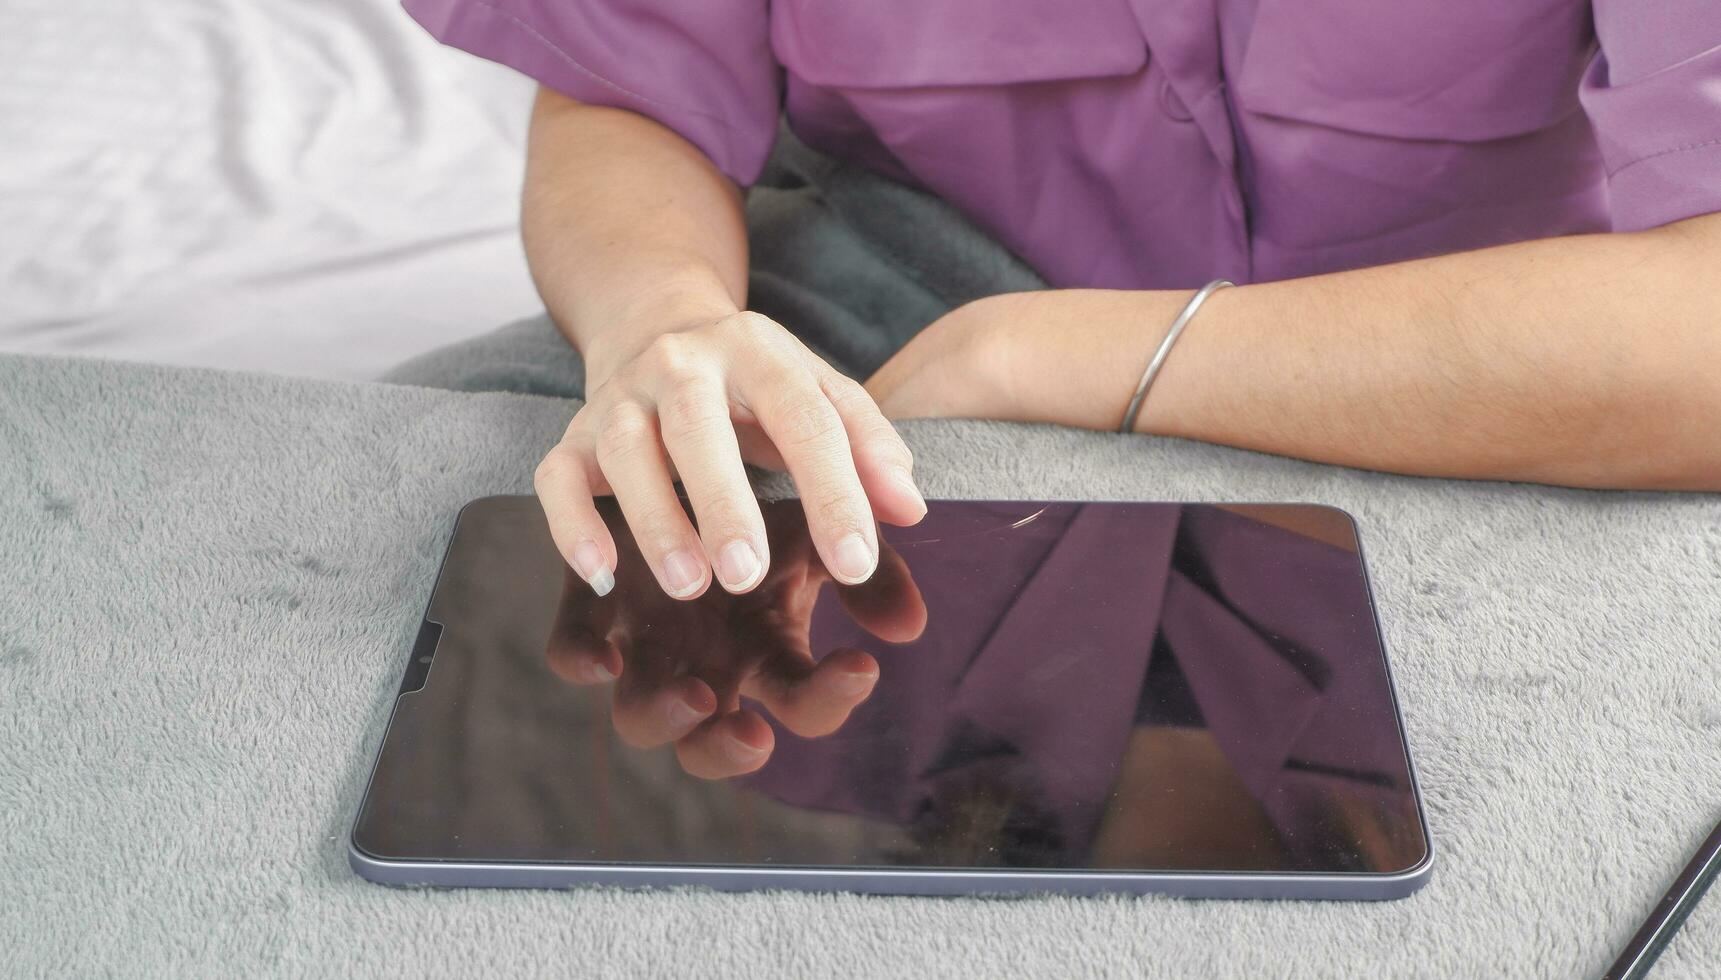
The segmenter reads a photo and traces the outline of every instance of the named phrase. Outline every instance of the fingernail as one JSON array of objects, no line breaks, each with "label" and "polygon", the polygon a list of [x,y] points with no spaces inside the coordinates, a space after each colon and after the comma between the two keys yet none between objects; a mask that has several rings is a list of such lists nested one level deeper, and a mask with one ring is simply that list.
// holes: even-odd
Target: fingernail
[{"label": "fingernail", "polygon": [[832,571],[837,578],[847,584],[857,584],[866,580],[872,573],[875,561],[872,551],[862,536],[857,533],[852,533],[839,541],[833,551],[834,567]]},{"label": "fingernail", "polygon": [[670,702],[668,709],[668,718],[672,730],[679,731],[690,729],[703,720],[704,714],[696,708],[684,701],[676,700]]},{"label": "fingernail", "polygon": [[664,562],[664,570],[667,590],[673,596],[678,598],[690,595],[699,589],[703,579],[703,574],[700,562],[688,550],[677,550],[668,555]]},{"label": "fingernail", "polygon": [[765,749],[752,745],[738,738],[732,736],[727,739],[727,750],[731,757],[739,761],[749,761],[756,758],[765,751]]},{"label": "fingernail", "polygon": [[917,505],[922,516],[928,511],[925,499],[910,474],[907,470],[897,470],[895,476],[896,481]]},{"label": "fingernail", "polygon": [[839,671],[834,674],[832,685],[838,693],[849,694],[855,694],[871,688],[876,680],[876,675],[868,672]]},{"label": "fingernail", "polygon": [[601,597],[607,595],[615,586],[613,574],[604,561],[601,551],[594,542],[582,541],[574,549],[574,569],[587,582],[597,596]]},{"label": "fingernail", "polygon": [[606,682],[615,680],[616,676],[607,666],[600,662],[594,662],[590,667],[590,674],[599,682]]},{"label": "fingernail", "polygon": [[725,588],[738,593],[753,586],[762,574],[763,567],[757,553],[748,542],[737,540],[725,545],[719,552],[717,567],[719,577]]}]

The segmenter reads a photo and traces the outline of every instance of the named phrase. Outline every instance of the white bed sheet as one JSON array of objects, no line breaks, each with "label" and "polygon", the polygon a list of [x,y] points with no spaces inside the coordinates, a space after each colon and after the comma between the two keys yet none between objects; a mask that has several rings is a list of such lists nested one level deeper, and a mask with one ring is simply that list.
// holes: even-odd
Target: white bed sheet
[{"label": "white bed sheet", "polygon": [[389,0],[0,0],[0,350],[65,353],[363,379],[413,354],[539,310],[517,237],[518,190],[530,81],[505,69],[438,45]]}]

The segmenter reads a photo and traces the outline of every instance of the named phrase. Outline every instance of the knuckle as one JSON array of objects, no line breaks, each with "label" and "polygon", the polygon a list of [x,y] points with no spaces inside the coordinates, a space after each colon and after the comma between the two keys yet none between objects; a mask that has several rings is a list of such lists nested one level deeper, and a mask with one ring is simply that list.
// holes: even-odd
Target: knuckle
[{"label": "knuckle", "polygon": [[571,449],[564,443],[550,450],[539,462],[534,472],[534,485],[540,485],[558,480],[571,473],[578,464],[578,460],[574,458]]},{"label": "knuckle", "polygon": [[896,453],[906,453],[907,449],[900,436],[889,420],[875,410],[861,413],[852,413],[844,419],[846,424],[853,427],[857,441],[870,444],[881,450],[894,445]]},{"label": "knuckle", "polygon": [[540,461],[534,472],[533,481],[534,487],[541,491],[549,484],[554,481],[562,467],[553,454],[545,457]]},{"label": "knuckle", "polygon": [[912,466],[914,459],[913,452],[896,428],[887,420],[881,420],[867,425],[863,437],[873,450],[887,457],[890,461]]},{"label": "knuckle", "polygon": [[844,422],[858,446],[863,446],[868,455],[886,464],[911,469],[914,461],[913,454],[894,426],[878,409],[870,394],[862,385],[847,377],[839,375],[826,382],[833,402],[842,406],[845,411]]},{"label": "knuckle", "polygon": [[857,515],[857,508],[850,495],[843,489],[834,486],[819,488],[803,502],[810,511],[809,516],[818,526],[845,531],[859,531],[863,523]]},{"label": "knuckle", "polygon": [[578,410],[570,421],[559,443],[551,452],[562,451],[573,453],[590,446],[593,436],[593,432],[605,412],[605,406],[609,403],[607,399],[601,402],[595,396],[590,399]]},{"label": "knuckle", "polygon": [[819,397],[804,391],[798,391],[780,399],[773,413],[773,420],[778,431],[775,440],[786,448],[801,450],[813,449],[831,443],[840,423],[831,407]]},{"label": "knuckle", "polygon": [[679,333],[672,332],[659,335],[653,339],[639,355],[638,361],[642,369],[655,376],[679,376],[692,372],[697,361],[697,354],[694,343],[687,337]]},{"label": "knuckle", "polygon": [[563,442],[570,440],[586,430],[600,410],[595,405],[596,399],[594,395],[588,398],[571,419],[563,437]]},{"label": "knuckle", "polygon": [[618,406],[606,415],[597,431],[596,450],[600,463],[624,459],[638,452],[652,433],[652,422],[645,412],[632,405]]},{"label": "knuckle", "polygon": [[645,505],[641,509],[636,520],[629,521],[641,553],[654,561],[661,561],[674,552],[695,543],[695,536],[689,524],[686,513],[678,508]]},{"label": "knuckle", "polygon": [[768,363],[782,361],[798,361],[798,343],[786,329],[769,318],[757,313],[747,312],[737,315],[726,325],[733,345],[750,356],[762,358]]},{"label": "knuckle", "polygon": [[832,372],[826,383],[833,400],[858,407],[869,407],[873,405],[873,400],[862,384],[849,376]]},{"label": "knuckle", "polygon": [[728,318],[725,322],[725,326],[745,335],[757,337],[775,337],[782,328],[774,321],[760,313],[749,310],[740,312]]},{"label": "knuckle", "polygon": [[754,358],[746,367],[742,376],[745,383],[744,394],[748,394],[755,407],[761,407],[766,410],[758,414],[769,414],[771,410],[783,407],[794,397],[784,394],[791,392],[799,393],[807,388],[805,375],[799,364],[788,359],[768,357]]},{"label": "knuckle", "polygon": [[914,465],[914,457],[904,442],[893,433],[888,436],[881,435],[870,440],[870,450],[872,455],[887,465],[911,471]]},{"label": "knuckle", "polygon": [[896,460],[906,468],[913,469],[916,461],[915,454],[909,446],[892,427],[889,433],[890,452],[894,453]]},{"label": "knuckle", "polygon": [[894,427],[879,408],[871,393],[862,384],[844,376],[830,381],[833,402],[842,405],[851,421],[864,429],[867,436],[885,436],[897,439]]},{"label": "knuckle", "polygon": [[[698,531],[702,540],[717,545],[721,545],[735,539],[764,539],[764,533],[757,506],[751,498],[742,499],[726,494],[720,498],[708,503],[698,515]],[[752,505],[752,514],[746,509]]]},{"label": "knuckle", "polygon": [[651,506],[644,509],[639,519],[640,528],[653,540],[640,542],[643,550],[661,556],[671,552],[686,539],[686,516],[682,511],[665,507]]},{"label": "knuckle", "polygon": [[660,416],[684,428],[695,428],[710,424],[727,415],[727,407],[716,385],[702,375],[684,375],[670,380],[665,386],[659,399]]}]

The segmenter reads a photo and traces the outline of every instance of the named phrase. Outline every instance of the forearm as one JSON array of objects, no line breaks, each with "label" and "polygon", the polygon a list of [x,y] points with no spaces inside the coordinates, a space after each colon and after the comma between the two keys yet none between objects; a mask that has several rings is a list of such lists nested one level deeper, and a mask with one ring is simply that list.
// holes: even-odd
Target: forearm
[{"label": "forearm", "polygon": [[534,281],[553,319],[587,360],[588,370],[601,377],[664,330],[733,313],[745,305],[747,248],[740,192],[698,149],[656,122],[622,110],[582,105],[549,90],[541,90],[531,120],[522,220],[524,242]]},{"label": "forearm", "polygon": [[[1710,216],[1645,233],[1551,239],[1360,270],[1221,291],[1212,297],[1172,352],[1137,422],[1143,430],[1328,462],[1425,475],[1510,479],[1587,486],[1721,489],[1721,218]],[[1017,372],[1015,399],[1024,416],[1098,428],[1114,426],[1148,356],[1188,293],[1072,291],[1068,303],[1053,292],[1025,300],[1025,322],[1060,316],[1094,342],[1082,346],[1074,372],[1051,380],[1041,368]]]}]

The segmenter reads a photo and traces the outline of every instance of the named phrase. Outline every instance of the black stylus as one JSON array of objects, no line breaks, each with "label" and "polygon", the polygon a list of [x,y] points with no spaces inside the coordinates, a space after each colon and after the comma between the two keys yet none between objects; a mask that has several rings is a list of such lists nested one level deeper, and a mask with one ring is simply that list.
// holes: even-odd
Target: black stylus
[{"label": "black stylus", "polygon": [[1718,824],[1605,975],[1602,980],[1638,980],[1646,975],[1662,951],[1695,907],[1721,868],[1721,824]]}]

